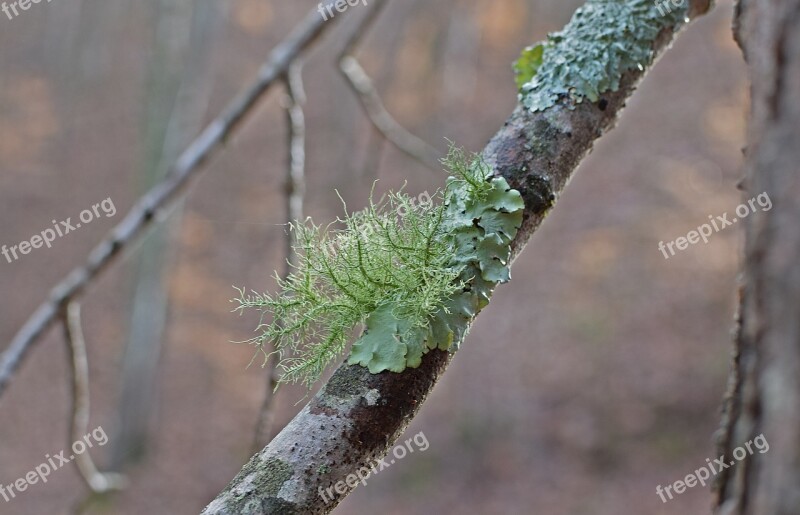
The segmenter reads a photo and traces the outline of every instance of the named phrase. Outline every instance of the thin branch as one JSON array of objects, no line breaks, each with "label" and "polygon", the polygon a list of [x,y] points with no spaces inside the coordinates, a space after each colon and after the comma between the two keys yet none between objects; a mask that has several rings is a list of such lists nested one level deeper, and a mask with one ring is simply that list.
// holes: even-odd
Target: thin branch
[{"label": "thin branch", "polygon": [[395,120],[385,107],[371,79],[355,57],[356,48],[387,3],[387,0],[381,0],[359,22],[338,58],[340,71],[347,81],[348,85],[353,89],[364,111],[374,127],[382,134],[384,138],[395,146],[401,151],[424,164],[431,169],[440,170],[441,166],[439,161],[442,156],[440,152],[424,141],[406,130],[400,123]]},{"label": "thin branch", "polygon": [[[715,434],[716,456],[725,456],[726,462],[730,460],[735,446],[735,435],[736,425],[741,417],[744,381],[747,374],[743,361],[743,350],[745,355],[750,354],[744,332],[744,321],[746,305],[746,290],[744,277],[742,274],[738,291],[738,305],[734,320],[734,327],[732,333],[732,349],[731,362],[726,390],[722,400],[721,419],[720,426]],[[736,470],[722,469],[712,483],[713,502],[715,508],[720,508],[727,499],[734,487],[729,481]],[[736,498],[736,503],[742,500]]]},{"label": "thin branch", "polygon": [[[290,68],[284,80],[287,91],[285,109],[287,124],[289,128],[287,141],[289,154],[286,181],[286,212],[287,224],[286,247],[286,266],[282,277],[287,278],[296,262],[294,249],[296,242],[296,233],[290,224],[303,219],[303,208],[305,188],[305,118],[303,108],[306,99],[302,76],[302,63],[299,59]],[[272,439],[274,430],[274,400],[278,383],[277,370],[277,360],[271,358],[266,364],[266,373],[267,381],[265,395],[260,411],[255,433],[253,452],[259,450]]]},{"label": "thin branch", "polygon": [[[88,358],[85,341],[81,325],[80,306],[77,302],[70,302],[66,307],[63,314],[63,320],[64,332],[71,364],[72,376],[72,416],[68,439],[69,445],[80,440],[88,433],[90,409],[90,390]],[[127,483],[123,475],[112,473],[106,474],[99,472],[88,451],[74,456],[74,461],[83,479],[94,494],[103,494],[110,491],[123,489]]]},{"label": "thin branch", "polygon": [[94,279],[114,262],[121,252],[157,220],[163,219],[166,213],[182,196],[203,165],[213,156],[234,133],[273,84],[285,76],[292,62],[307,50],[341,15],[325,22],[316,9],[306,16],[284,40],[273,50],[261,69],[256,80],[227,107],[186,149],[171,168],[164,180],[139,199],[126,216],[90,254],[85,264],[75,269],[49,292],[48,299],[40,305],[13,338],[9,346],[0,357],[0,397],[4,392],[12,377],[32,347],[56,321],[63,306],[81,295]]},{"label": "thin branch", "polygon": [[[290,68],[287,79],[288,103],[286,110],[287,120],[290,127],[288,145],[290,155],[287,180],[287,221],[302,220],[305,189],[305,141],[306,133],[303,107],[306,99],[302,76],[302,63],[298,61]],[[289,273],[294,263],[295,256],[293,251],[294,243],[294,233],[290,231],[286,249],[288,260],[285,275]]]}]

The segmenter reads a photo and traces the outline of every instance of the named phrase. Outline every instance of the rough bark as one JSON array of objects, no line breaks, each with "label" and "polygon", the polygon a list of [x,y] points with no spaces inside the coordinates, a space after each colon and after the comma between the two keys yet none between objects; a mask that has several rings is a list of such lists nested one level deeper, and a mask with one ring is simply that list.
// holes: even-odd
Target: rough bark
[{"label": "rough bark", "polygon": [[[331,486],[386,453],[402,433],[450,362],[451,353],[437,351],[426,354],[420,367],[399,374],[389,372],[373,375],[360,366],[341,365],[322,389],[269,445],[253,457],[228,486],[204,511],[203,515],[264,514],[305,514],[330,513],[346,493],[326,503],[318,492]],[[626,72],[618,91],[601,95],[599,102],[566,106],[561,104],[536,114],[518,106],[484,150],[483,155],[496,174],[504,176],[523,195],[526,206],[523,225],[512,245],[514,256],[518,254],[554,204],[578,164],[591,150],[595,141],[614,125],[627,99],[647,70]],[[665,49],[675,36],[673,30],[664,30],[652,43],[658,54]],[[710,6],[708,0],[691,1],[691,16],[705,13]]]},{"label": "rough bark", "polygon": [[800,177],[797,164],[800,158],[800,0],[746,0],[738,5],[734,27],[736,38],[743,50],[750,70],[752,103],[746,157],[744,188],[748,198],[766,192],[773,203],[772,209],[747,218],[741,330],[736,340],[735,358],[730,381],[732,387],[725,402],[721,440],[729,462],[731,449],[763,434],[770,447],[767,452],[753,454],[730,469],[717,486],[716,513],[789,515],[800,512],[800,312],[800,269],[797,265],[800,260]]}]

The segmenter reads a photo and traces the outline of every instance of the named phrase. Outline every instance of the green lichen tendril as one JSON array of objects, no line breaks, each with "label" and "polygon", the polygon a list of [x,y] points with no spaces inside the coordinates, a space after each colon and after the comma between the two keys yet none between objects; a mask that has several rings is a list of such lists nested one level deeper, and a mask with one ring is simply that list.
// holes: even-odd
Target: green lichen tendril
[{"label": "green lichen tendril", "polygon": [[521,102],[534,112],[552,107],[561,99],[567,98],[571,100],[567,105],[571,108],[585,99],[595,103],[603,92],[618,91],[623,73],[635,69],[642,69],[651,64],[654,57],[653,43],[661,31],[670,28],[677,31],[687,18],[688,0],[684,0],[678,5],[670,4],[670,10],[661,12],[654,0],[588,0],[585,5],[577,10],[572,19],[562,31],[550,34],[545,42],[525,49],[514,65]]},{"label": "green lichen tendril", "polygon": [[418,367],[424,354],[434,348],[446,350],[458,344],[466,333],[470,320],[485,306],[496,284],[509,280],[508,263],[511,243],[522,220],[523,203],[519,192],[510,188],[504,178],[491,177],[491,168],[477,155],[470,156],[454,148],[443,162],[451,174],[443,191],[437,191],[428,203],[416,202],[402,191],[389,194],[378,202],[371,198],[366,210],[345,214],[343,219],[323,228],[309,220],[291,224],[290,229],[296,232],[296,266],[286,279],[277,278],[279,293],[261,294],[240,289],[235,312],[254,308],[262,313],[256,336],[244,342],[257,346],[265,361],[277,357],[281,383],[301,382],[310,388],[329,365],[339,358],[360,327],[364,329],[353,345],[349,363],[367,366],[372,374],[384,371],[402,372],[406,367]]}]

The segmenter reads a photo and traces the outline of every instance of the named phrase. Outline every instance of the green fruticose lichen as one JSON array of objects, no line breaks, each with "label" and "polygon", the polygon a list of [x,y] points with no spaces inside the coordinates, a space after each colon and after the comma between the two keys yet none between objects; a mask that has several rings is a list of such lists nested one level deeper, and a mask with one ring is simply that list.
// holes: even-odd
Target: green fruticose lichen
[{"label": "green fruticose lichen", "polygon": [[[236,311],[253,308],[263,312],[256,336],[247,341],[262,350],[266,361],[276,354],[282,382],[301,382],[310,387],[327,367],[344,352],[351,337],[360,326],[364,329],[353,345],[348,363],[366,366],[371,373],[387,371],[399,372],[420,366],[423,355],[432,349],[453,350],[465,336],[471,320],[488,302],[495,285],[509,280],[510,245],[521,223],[524,205],[520,193],[510,187],[504,178],[491,176],[491,168],[478,156],[469,156],[454,148],[443,162],[451,173],[443,191],[435,192],[430,203],[417,203],[405,193],[391,193],[378,203],[371,200],[367,209],[344,216],[343,228],[319,227],[309,220],[292,224],[291,229],[296,232],[296,267],[286,279],[277,278],[281,292],[274,294],[245,293],[240,288]],[[274,350],[268,353],[264,346],[271,343]]]},{"label": "green fruticose lichen", "polygon": [[677,3],[668,1],[670,10],[660,9],[654,0],[588,0],[584,6],[578,9],[569,23],[562,31],[550,34],[545,42],[526,48],[514,66],[521,102],[532,111],[541,111],[553,106],[562,98],[568,98],[578,104],[585,99],[595,103],[603,92],[618,90],[622,76],[626,71],[643,68],[651,63],[654,57],[653,42],[661,31],[670,27],[677,30],[687,18],[688,0]]}]

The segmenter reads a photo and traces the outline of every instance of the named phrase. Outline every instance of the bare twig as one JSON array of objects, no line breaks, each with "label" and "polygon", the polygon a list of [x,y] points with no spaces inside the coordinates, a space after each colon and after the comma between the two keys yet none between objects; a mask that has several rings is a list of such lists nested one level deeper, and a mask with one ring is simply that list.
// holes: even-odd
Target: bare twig
[{"label": "bare twig", "polygon": [[[288,147],[289,153],[286,182],[286,208],[287,226],[286,249],[286,266],[282,277],[287,278],[296,262],[294,250],[296,242],[296,234],[291,225],[292,222],[302,220],[305,184],[305,120],[303,108],[306,99],[302,77],[302,63],[299,59],[290,68],[285,80],[287,94],[285,107],[288,129]],[[271,440],[274,432],[274,401],[278,380],[275,360],[271,359],[265,364],[267,381],[265,395],[260,411],[255,433],[253,452],[258,451]]]},{"label": "bare twig", "polygon": [[[302,76],[302,63],[298,61],[291,66],[287,77],[288,103],[286,108],[287,120],[290,128],[288,141],[289,155],[289,163],[287,181],[287,217],[288,221],[301,220],[303,216],[303,205],[305,189],[305,120],[303,106],[306,100]],[[294,262],[294,233],[290,231],[286,249],[288,258],[286,272],[287,276]]]},{"label": "bare twig", "polygon": [[274,83],[286,75],[292,62],[309,48],[340,16],[325,22],[315,9],[308,14],[282,42],[274,49],[261,69],[257,78],[247,89],[231,102],[221,115],[211,122],[180,156],[163,181],[156,185],[136,203],[125,217],[90,254],[85,264],[75,269],[49,292],[48,299],[39,306],[14,337],[10,345],[0,357],[0,396],[4,393],[13,375],[33,345],[39,340],[58,318],[60,310],[84,291],[98,274],[104,271],[127,246],[144,232],[155,220],[163,218],[167,210],[178,200],[191,182],[202,165],[213,156],[240,125]]},{"label": "bare twig", "polygon": [[356,48],[387,3],[387,0],[382,0],[362,18],[348,40],[343,50],[339,56],[339,69],[350,87],[354,90],[360,103],[373,126],[391,143],[404,153],[435,170],[439,170],[441,166],[439,160],[442,156],[440,152],[421,139],[407,131],[404,127],[395,120],[385,107],[376,88],[368,75],[354,55]]},{"label": "bare twig", "polygon": [[[79,440],[88,433],[90,409],[90,388],[88,358],[85,341],[81,325],[80,306],[77,302],[70,302],[63,311],[63,325],[70,358],[72,374],[72,417],[69,433],[69,445]],[[114,490],[119,490],[125,487],[126,483],[124,476],[112,473],[106,474],[99,472],[88,451],[76,455],[74,461],[83,479],[94,494],[102,494]]]},{"label": "bare twig", "polygon": [[[741,276],[738,291],[738,305],[734,321],[734,327],[732,337],[733,344],[730,369],[727,386],[722,403],[720,428],[715,432],[716,455],[725,457],[729,461],[735,446],[735,433],[736,424],[740,417],[742,406],[742,392],[744,377],[747,371],[743,370],[742,352],[746,343],[743,332],[745,312],[745,300],[746,290],[744,282],[744,276]],[[726,500],[726,491],[732,486],[728,483],[733,472],[723,468],[714,479],[712,486],[713,500],[715,508],[719,508]]]}]

